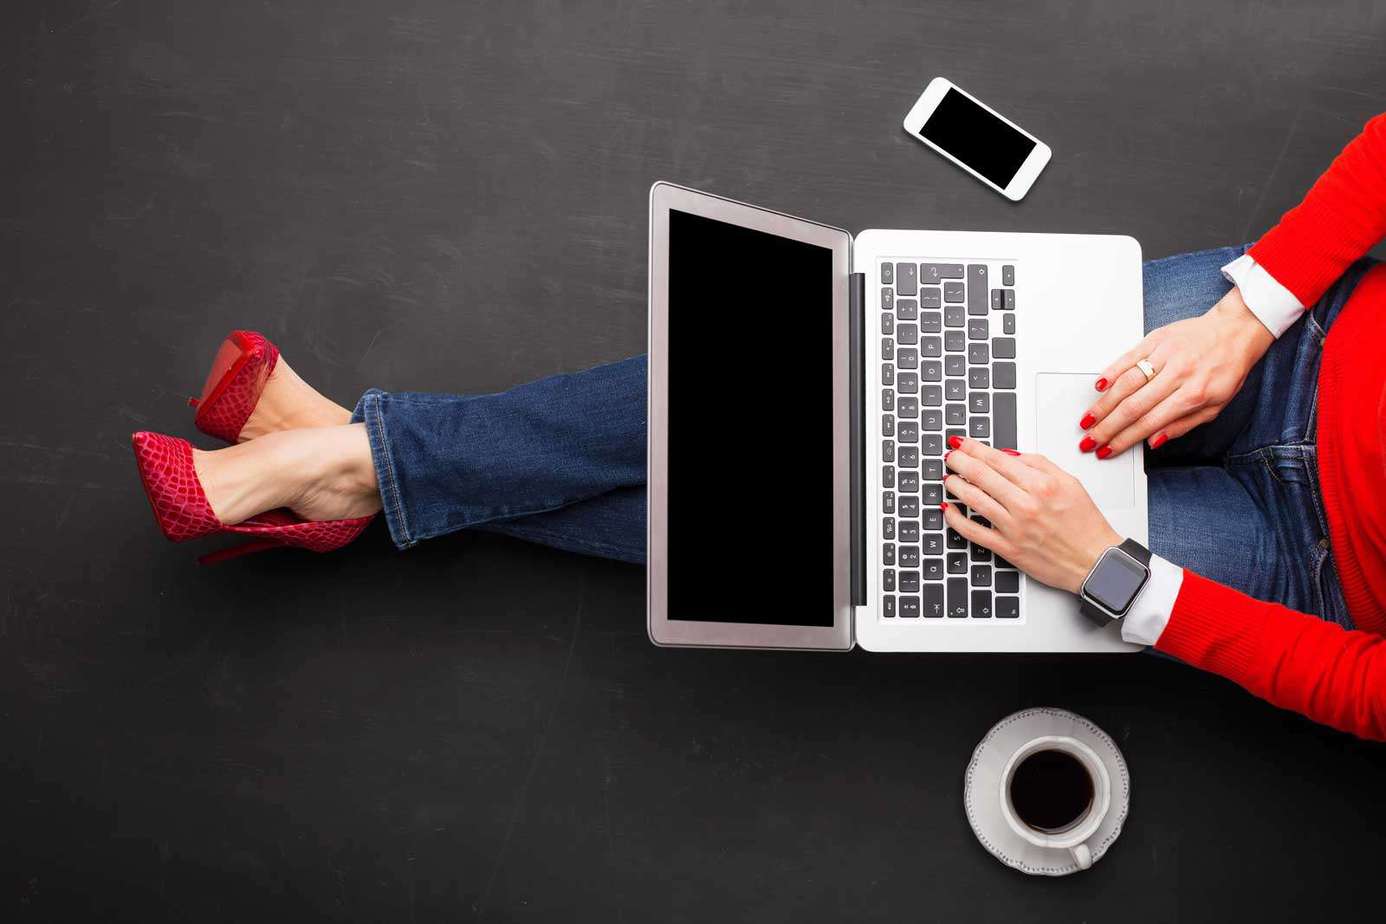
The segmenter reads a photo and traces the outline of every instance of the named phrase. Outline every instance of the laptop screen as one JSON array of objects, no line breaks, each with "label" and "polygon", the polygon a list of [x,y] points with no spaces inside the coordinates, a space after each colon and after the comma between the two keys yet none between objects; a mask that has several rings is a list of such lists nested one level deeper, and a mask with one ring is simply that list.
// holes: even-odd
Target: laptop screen
[{"label": "laptop screen", "polygon": [[804,626],[833,626],[833,252],[829,249],[671,209],[669,214],[668,555],[668,615],[669,619]]}]

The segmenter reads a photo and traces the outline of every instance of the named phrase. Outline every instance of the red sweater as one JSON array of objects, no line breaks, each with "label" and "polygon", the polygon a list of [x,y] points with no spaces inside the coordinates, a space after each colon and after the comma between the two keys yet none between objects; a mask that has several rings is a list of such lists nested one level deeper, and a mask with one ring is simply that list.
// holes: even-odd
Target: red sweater
[{"label": "red sweater", "polygon": [[[1329,524],[1329,544],[1349,611],[1359,631],[1346,631],[1319,618],[1255,599],[1186,570],[1182,587],[1157,647],[1189,663],[1226,676],[1274,704],[1363,737],[1386,740],[1386,264],[1369,271],[1342,310],[1326,337],[1319,378],[1317,441],[1320,483]],[[1252,257],[1304,304],[1313,305],[1348,266],[1386,236],[1386,116],[1374,117],[1314,185],[1309,194],[1250,250]]]}]

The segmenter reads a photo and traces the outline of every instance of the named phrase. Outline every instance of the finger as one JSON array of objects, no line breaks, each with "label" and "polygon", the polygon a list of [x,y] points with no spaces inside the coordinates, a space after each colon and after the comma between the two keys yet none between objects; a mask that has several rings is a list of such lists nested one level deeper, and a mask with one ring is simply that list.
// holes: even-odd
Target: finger
[{"label": "finger", "polygon": [[1163,427],[1151,440],[1151,449],[1157,449],[1166,442],[1177,438],[1187,433],[1198,426],[1215,418],[1222,408],[1210,406],[1192,414],[1187,415]]},{"label": "finger", "polygon": [[1101,373],[1094,386],[1098,392],[1104,392],[1127,370],[1133,367],[1137,361],[1151,353],[1156,345],[1156,332],[1152,332],[1106,367]]},{"label": "finger", "polygon": [[954,505],[948,505],[944,511],[946,524],[967,539],[992,551],[1004,558],[1009,559],[1013,557],[1013,551],[1009,543],[998,532],[975,521],[966,516]]},{"label": "finger", "polygon": [[956,474],[949,474],[944,483],[948,491],[962,503],[978,514],[997,524],[1008,525],[1011,519],[1010,515],[999,501],[978,485],[968,481]]},{"label": "finger", "polygon": [[[1100,454],[1101,458],[1120,453],[1148,437],[1152,437],[1152,448],[1158,448],[1153,437],[1176,421],[1202,410],[1193,406],[1184,392],[1176,388],[1161,400],[1105,443],[1108,453]],[[1113,414],[1111,420],[1118,415]]]},{"label": "finger", "polygon": [[[1079,448],[1109,447],[1115,438],[1178,392],[1178,377],[1169,370],[1164,370],[1147,383],[1142,372],[1137,368],[1134,372],[1140,381],[1138,388],[1101,420],[1089,429]],[[1136,442],[1155,430],[1153,428],[1126,445]],[[1113,453],[1121,450],[1111,446]],[[1171,414],[1170,419],[1174,419],[1179,414]]]},{"label": "finger", "polygon": [[1106,428],[1107,432],[1094,433],[1102,424],[1119,411],[1123,403],[1139,392],[1150,383],[1139,369],[1133,367],[1120,375],[1109,389],[1084,417],[1080,423],[1086,432],[1080,441],[1079,450],[1086,452],[1100,446],[1105,439],[1100,441],[1100,437],[1109,437],[1119,431],[1120,427],[1114,429]]},{"label": "finger", "polygon": [[[958,476],[981,489],[1003,507],[1012,506],[1018,501],[1022,493],[1021,487],[994,468],[979,454],[975,455],[966,448],[952,449],[944,457],[945,466]],[[998,452],[1004,458],[1010,461],[1010,457]]]},{"label": "finger", "polygon": [[[959,452],[964,454],[1002,476],[1013,485],[1025,491],[1035,481],[1032,469],[1022,461],[1020,454],[996,449],[974,439],[954,436],[949,441],[951,452],[945,456],[945,464]],[[1005,489],[998,486],[993,495],[1004,504],[1006,496]],[[966,465],[966,461],[959,459],[959,464]],[[966,473],[958,472],[972,480]]]}]

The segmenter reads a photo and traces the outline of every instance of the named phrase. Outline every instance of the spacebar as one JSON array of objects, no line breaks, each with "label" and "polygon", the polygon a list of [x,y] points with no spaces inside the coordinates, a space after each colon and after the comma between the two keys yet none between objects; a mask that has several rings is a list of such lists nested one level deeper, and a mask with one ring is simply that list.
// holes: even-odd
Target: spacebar
[{"label": "spacebar", "polygon": [[1017,449],[1017,395],[1013,392],[995,392],[993,396],[993,423],[994,427],[993,444],[995,448]]}]

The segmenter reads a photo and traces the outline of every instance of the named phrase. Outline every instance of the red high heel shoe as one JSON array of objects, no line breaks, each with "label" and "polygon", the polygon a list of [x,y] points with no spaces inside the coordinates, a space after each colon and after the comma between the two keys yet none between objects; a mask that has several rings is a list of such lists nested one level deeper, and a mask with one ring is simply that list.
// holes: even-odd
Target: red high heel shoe
[{"label": "red high heel shoe", "polygon": [[202,556],[198,561],[208,564],[275,547],[298,547],[318,552],[333,551],[356,539],[374,517],[324,521],[304,521],[286,510],[267,511],[239,524],[229,525],[221,522],[210,507],[194,468],[191,445],[186,440],[150,432],[137,432],[132,435],[132,444],[143,486],[160,527],[170,541],[181,542],[219,533],[233,533],[255,537],[248,543]]},{"label": "red high heel shoe", "polygon": [[203,432],[233,444],[237,442],[241,430],[257,404],[267,380],[278,360],[279,352],[275,345],[262,335],[253,331],[234,330],[230,333],[221,346],[214,360],[200,397],[188,399],[189,405],[196,408],[195,425]]}]

